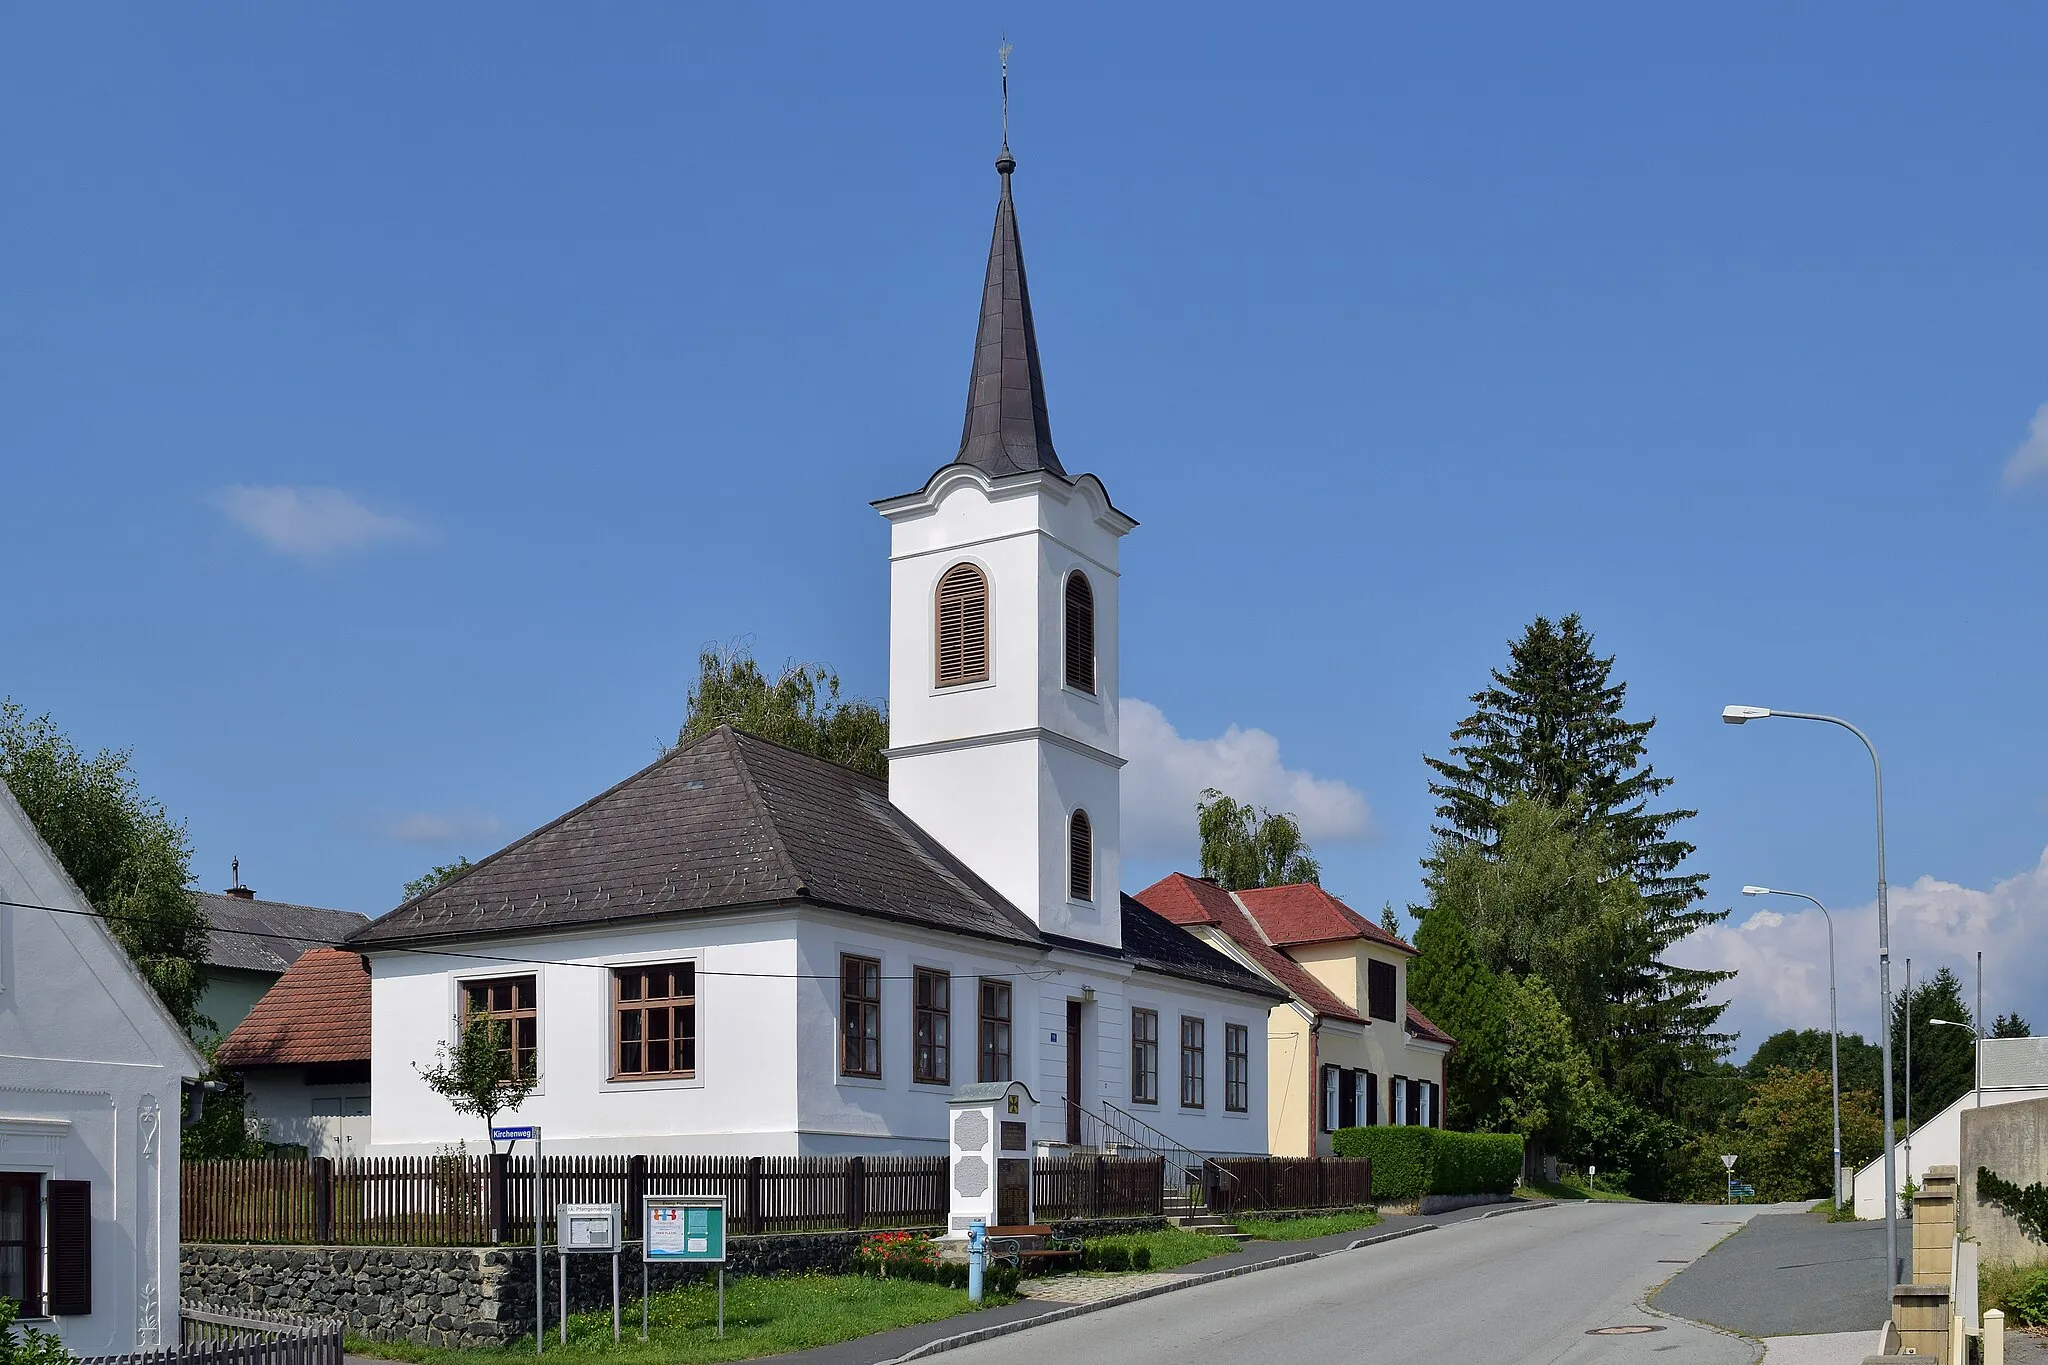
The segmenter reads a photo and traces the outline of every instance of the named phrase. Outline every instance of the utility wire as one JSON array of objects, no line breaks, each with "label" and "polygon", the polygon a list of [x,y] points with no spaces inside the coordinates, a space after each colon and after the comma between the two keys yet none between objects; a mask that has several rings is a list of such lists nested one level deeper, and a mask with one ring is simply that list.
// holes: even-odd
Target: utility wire
[{"label": "utility wire", "polygon": [[[439,957],[452,957],[522,966],[553,966],[610,971],[615,964],[485,954],[449,948],[408,947],[403,945],[378,944],[369,946],[380,952],[400,952]],[[361,952],[342,943],[270,931],[208,927],[210,933],[285,940],[294,943]],[[718,971],[696,968],[700,976],[780,980],[839,980],[840,973],[790,973]],[[0,906],[43,911],[48,913],[100,919],[111,923],[113,918],[95,909],[79,910],[0,899]],[[1020,977],[1041,982],[1063,973],[1055,967],[1041,972],[975,973],[986,978]],[[162,917],[122,916],[130,922],[165,924],[176,923]],[[914,981],[913,975],[882,975],[881,980]]]}]

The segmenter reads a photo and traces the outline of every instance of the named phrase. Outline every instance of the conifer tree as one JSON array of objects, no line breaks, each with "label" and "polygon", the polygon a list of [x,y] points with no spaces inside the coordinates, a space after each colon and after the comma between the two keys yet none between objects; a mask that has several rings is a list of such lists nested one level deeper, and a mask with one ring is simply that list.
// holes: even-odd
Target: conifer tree
[{"label": "conifer tree", "polygon": [[1408,969],[1408,999],[1427,1017],[1456,1041],[1448,1062],[1446,1116],[1451,1128],[1475,1131],[1491,1129],[1498,1120],[1505,1021],[1498,979],[1478,954],[1458,914],[1445,908],[1416,909],[1420,922],[1413,943],[1419,955]]},{"label": "conifer tree", "polygon": [[[1553,621],[1539,616],[1510,647],[1510,660],[1472,700],[1475,710],[1453,730],[1450,758],[1425,758],[1433,772],[1440,844],[1426,865],[1434,882],[1451,855],[1467,845],[1498,854],[1513,806],[1533,800],[1563,813],[1591,836],[1640,895],[1643,912],[1598,969],[1607,1015],[1602,1027],[1605,1079],[1625,1096],[1666,1116],[1676,1115],[1682,1083],[1724,1055],[1733,1039],[1714,1030],[1725,1005],[1708,999],[1709,992],[1733,973],[1680,968],[1663,960],[1670,945],[1727,915],[1703,908],[1705,875],[1681,870],[1694,847],[1673,829],[1696,812],[1684,809],[1652,810],[1652,803],[1672,784],[1647,761],[1647,738],[1656,722],[1625,717],[1626,684],[1612,677],[1614,658],[1598,656],[1579,616]],[[1568,982],[1551,982],[1569,1001]]]},{"label": "conifer tree", "polygon": [[1911,1114],[1916,1125],[1924,1123],[1973,1087],[1975,1070],[1971,1032],[1964,1029],[1934,1025],[1935,1018],[1974,1026],[1974,1017],[1964,1001],[1964,986],[1954,971],[1943,965],[1932,978],[1914,984],[1909,998],[1903,991],[1892,1002],[1894,1104],[1898,1119],[1906,1116],[1906,1011],[1911,1010]]}]

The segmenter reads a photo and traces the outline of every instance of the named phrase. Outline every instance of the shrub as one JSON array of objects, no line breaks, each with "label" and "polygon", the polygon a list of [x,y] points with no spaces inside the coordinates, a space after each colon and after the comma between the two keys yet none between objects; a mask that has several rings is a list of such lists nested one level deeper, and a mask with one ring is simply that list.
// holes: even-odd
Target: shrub
[{"label": "shrub", "polygon": [[2029,1327],[2048,1326],[2048,1265],[2019,1266],[2008,1263],[1987,1263],[1980,1268],[1980,1301],[1982,1309],[2001,1308],[2011,1323]]},{"label": "shrub", "polygon": [[1016,1293],[1021,1279],[1021,1272],[1017,1267],[1008,1265],[997,1265],[989,1268],[987,1274],[985,1288],[996,1295],[1011,1296]]},{"label": "shrub", "polygon": [[1149,1271],[1152,1264],[1152,1252],[1149,1246],[1140,1245],[1132,1248],[1130,1253],[1131,1269],[1138,1271]]},{"label": "shrub", "polygon": [[1375,1199],[1412,1199],[1427,1195],[1510,1194],[1522,1171],[1523,1139],[1515,1134],[1465,1133],[1422,1127],[1353,1127],[1335,1133],[1332,1146],[1338,1156],[1372,1158],[1372,1189]]},{"label": "shrub", "polygon": [[74,1358],[55,1335],[34,1329],[16,1327],[20,1306],[13,1300],[0,1295],[0,1365],[68,1365]]},{"label": "shrub", "polygon": [[898,1278],[931,1281],[938,1279],[939,1259],[937,1249],[926,1234],[906,1232],[881,1232],[862,1237],[853,1258],[857,1273],[884,1278]]}]

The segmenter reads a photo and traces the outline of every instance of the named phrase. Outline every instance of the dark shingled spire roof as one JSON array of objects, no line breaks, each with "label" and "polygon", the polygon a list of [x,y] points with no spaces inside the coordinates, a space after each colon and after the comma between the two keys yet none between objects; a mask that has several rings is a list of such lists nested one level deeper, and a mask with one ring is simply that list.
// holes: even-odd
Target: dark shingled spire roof
[{"label": "dark shingled spire roof", "polygon": [[1044,469],[1065,476],[1051,439],[1041,369],[1011,191],[1011,174],[1016,165],[1006,145],[997,161],[1002,186],[987,270],[961,447],[955,462],[972,464],[993,476]]}]

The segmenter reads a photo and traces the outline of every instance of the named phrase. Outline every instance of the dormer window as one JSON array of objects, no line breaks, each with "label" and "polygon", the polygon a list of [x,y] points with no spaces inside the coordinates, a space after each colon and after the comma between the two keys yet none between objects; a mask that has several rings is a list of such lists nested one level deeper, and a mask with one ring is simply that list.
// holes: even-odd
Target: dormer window
[{"label": "dormer window", "polygon": [[1075,901],[1092,902],[1094,898],[1094,880],[1092,826],[1087,813],[1077,809],[1070,818],[1070,898]]},{"label": "dormer window", "polygon": [[989,677],[989,621],[987,577],[977,565],[962,562],[947,570],[938,583],[936,598],[936,687],[946,687],[987,681]]},{"label": "dormer window", "polygon": [[1091,584],[1083,572],[1076,570],[1068,575],[1065,585],[1064,680],[1068,687],[1092,694],[1096,691],[1095,603]]}]

